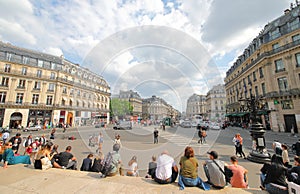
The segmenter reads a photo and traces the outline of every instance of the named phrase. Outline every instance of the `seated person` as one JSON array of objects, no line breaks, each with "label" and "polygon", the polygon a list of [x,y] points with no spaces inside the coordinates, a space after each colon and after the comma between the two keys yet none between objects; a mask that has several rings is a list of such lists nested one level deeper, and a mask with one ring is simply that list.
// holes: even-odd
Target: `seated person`
[{"label": "seated person", "polygon": [[138,170],[137,157],[135,156],[134,155],[128,163],[129,169],[127,172],[127,176],[139,176]]},{"label": "seated person", "polygon": [[271,164],[265,163],[261,169],[262,174],[260,175],[261,181],[261,189],[268,191],[269,193],[273,193],[288,194],[287,184],[286,179],[286,174],[287,170],[285,166],[283,164],[281,159],[275,154],[274,154],[271,159]]},{"label": "seated person", "polygon": [[205,161],[203,164],[204,170],[209,184],[216,188],[222,188],[226,186],[226,181],[224,173],[220,170],[220,168],[224,170],[224,167],[225,165],[223,161],[218,160],[218,153],[215,151],[210,151],[212,152],[207,152],[208,154],[209,160]]},{"label": "seated person", "polygon": [[58,164],[63,168],[77,170],[77,163],[76,159],[71,152],[72,147],[71,146],[67,146],[65,151],[60,153],[58,157]]},{"label": "seated person", "polygon": [[210,190],[210,185],[202,181],[203,180],[199,177],[198,176],[198,161],[195,157],[194,155],[194,151],[192,147],[189,146],[185,148],[184,156],[181,157],[180,162],[180,172],[178,180],[178,184],[180,188],[180,190],[182,190],[186,187],[184,186],[196,186],[205,190]]},{"label": "seated person", "polygon": [[247,170],[243,167],[239,165],[238,166],[238,161],[236,156],[232,156],[231,158],[230,156],[230,160],[232,164],[227,166],[228,168],[232,170],[233,174],[233,176],[231,178],[230,183],[232,187],[241,188],[247,188],[248,186],[247,180],[247,176],[248,170]]},{"label": "seated person", "polygon": [[100,172],[102,167],[102,163],[101,163],[104,158],[104,154],[103,156],[102,151],[101,153],[100,151],[99,156],[96,156],[93,162],[91,171],[94,172]]},{"label": "seated person", "polygon": [[82,171],[91,171],[92,167],[92,162],[93,154],[90,154],[86,157],[88,158],[83,159],[82,165],[80,169]]},{"label": "seated person", "polygon": [[150,163],[149,161],[148,168],[148,172],[145,178],[150,178],[154,179],[155,175],[155,173],[157,166],[156,160],[156,156],[153,155],[152,157],[152,161]]},{"label": "seated person", "polygon": [[2,157],[4,161],[4,163],[3,168],[7,168],[9,164],[10,165],[19,164],[19,163],[26,164],[31,164],[30,157],[28,155],[20,156],[15,156],[14,151],[12,149],[12,142],[6,142],[5,145],[5,149],[3,153]]},{"label": "seated person", "polygon": [[178,169],[174,160],[173,157],[169,156],[169,155],[168,151],[164,150],[158,158],[157,161],[157,167],[155,172],[155,176],[154,178],[155,182],[162,184],[166,184],[170,183],[175,182],[176,179],[178,175]]},{"label": "seated person", "polygon": [[288,181],[293,182],[299,185],[300,185],[300,158],[296,156],[294,158],[294,162],[295,166],[288,170],[288,174],[287,175]]},{"label": "seated person", "polygon": [[[105,162],[105,161],[109,160],[109,156],[111,155],[112,159],[112,163],[110,164],[109,171],[107,169],[105,170],[109,172],[100,172],[104,174],[104,178],[107,174],[107,176],[114,176],[118,174],[123,175],[122,167],[122,163],[120,153],[119,155],[120,144],[114,144],[113,147],[113,152],[108,153],[104,159],[104,164]],[[106,168],[105,166],[104,168]]]}]

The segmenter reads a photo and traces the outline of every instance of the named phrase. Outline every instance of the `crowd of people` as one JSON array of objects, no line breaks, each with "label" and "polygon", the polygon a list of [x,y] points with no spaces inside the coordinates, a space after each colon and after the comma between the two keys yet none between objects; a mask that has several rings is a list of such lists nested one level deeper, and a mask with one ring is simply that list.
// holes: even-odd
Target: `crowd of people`
[{"label": "crowd of people", "polygon": [[[200,163],[196,157],[193,148],[189,146],[185,148],[183,156],[180,159],[178,165],[174,159],[166,149],[157,157],[153,155],[148,165],[148,170],[145,178],[150,178],[159,184],[165,184],[174,183],[177,179],[180,190],[193,186],[198,187],[204,190],[209,190],[212,188],[221,189],[230,184],[232,187],[241,188],[248,188],[248,170],[239,164],[238,157],[245,158],[243,150],[243,139],[240,134],[236,134],[233,140],[235,147],[236,154],[227,159],[231,162],[227,163],[219,159],[219,154],[215,151],[211,151],[207,152],[208,159]],[[39,138],[33,138],[31,134],[22,142],[21,134],[19,133],[9,139],[0,141],[0,161],[3,160],[3,167],[7,169],[9,165],[20,164],[32,165],[37,169],[43,169],[56,168],[77,170],[78,161],[72,153],[72,146],[67,146],[63,152],[58,152],[58,146],[47,140],[44,134]],[[300,184],[300,157],[294,156],[294,166],[290,164],[288,153],[288,147],[284,144],[280,144],[276,140],[273,145],[275,154],[272,157],[270,163],[266,163],[262,166],[260,178],[261,184],[260,188],[271,193],[275,193],[284,194],[288,193],[287,185],[288,181]],[[101,177],[120,175],[124,175],[137,177],[140,176],[138,165],[138,157],[134,154],[125,166],[123,163],[119,151],[122,147],[120,135],[116,134],[113,143],[112,151],[104,154],[102,148],[104,141],[103,134],[99,132],[98,141],[98,146],[96,154],[90,153],[83,160],[80,170],[100,173]],[[199,166],[202,166],[205,177],[199,177]],[[24,154],[20,156],[19,152],[20,144],[24,147]]]}]

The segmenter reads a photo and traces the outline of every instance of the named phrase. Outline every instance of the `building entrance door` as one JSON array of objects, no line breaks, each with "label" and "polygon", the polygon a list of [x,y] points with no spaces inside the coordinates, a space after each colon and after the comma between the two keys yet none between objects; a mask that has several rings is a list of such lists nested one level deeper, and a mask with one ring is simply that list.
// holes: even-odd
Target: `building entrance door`
[{"label": "building entrance door", "polygon": [[295,115],[293,114],[289,115],[284,115],[284,119],[286,128],[285,131],[287,132],[291,132],[292,125],[294,128],[294,132],[297,133],[298,133],[298,131]]},{"label": "building entrance door", "polygon": [[20,112],[16,112],[12,114],[10,118],[10,122],[9,127],[12,128],[16,128],[14,129],[21,128],[22,118],[22,114]]}]

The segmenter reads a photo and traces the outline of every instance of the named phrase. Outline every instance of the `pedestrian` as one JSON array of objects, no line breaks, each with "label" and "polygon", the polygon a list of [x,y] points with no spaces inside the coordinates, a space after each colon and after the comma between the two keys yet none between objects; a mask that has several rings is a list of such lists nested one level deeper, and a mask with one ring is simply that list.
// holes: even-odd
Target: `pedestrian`
[{"label": "pedestrian", "polygon": [[21,135],[22,134],[18,133],[16,135],[12,137],[12,138],[8,141],[12,143],[12,149],[16,155],[17,153],[18,155],[19,146],[22,142]]},{"label": "pedestrian", "polygon": [[290,129],[291,133],[291,136],[295,137],[294,126],[292,123],[291,130]]},{"label": "pedestrian", "polygon": [[158,133],[159,133],[157,129],[158,128],[154,128],[154,133],[153,131],[154,137],[154,144],[158,144]]},{"label": "pedestrian", "polygon": [[300,157],[300,139],[298,139],[298,140],[295,144],[296,155]]},{"label": "pedestrian", "polygon": [[247,170],[243,167],[239,165],[238,166],[238,161],[236,156],[232,156],[231,155],[230,160],[232,164],[227,166],[231,171],[232,169],[233,175],[230,180],[230,183],[232,187],[241,188],[247,188],[248,186],[248,178],[247,176],[248,170]]},{"label": "pedestrian", "polygon": [[[235,155],[238,156],[238,142],[239,140],[237,138],[237,134],[235,134],[235,136],[233,138],[232,142],[234,143],[235,147]],[[241,156],[240,155],[240,157],[241,157]]]},{"label": "pedestrian", "polygon": [[275,153],[280,156],[282,155],[282,151],[281,144],[278,140],[274,140],[273,145],[272,143],[272,147]]},{"label": "pedestrian", "polygon": [[3,135],[2,133],[3,146],[9,138],[10,135],[8,130],[5,129]]},{"label": "pedestrian", "polygon": [[237,143],[238,152],[242,158],[243,157],[245,160],[246,158],[245,153],[243,151],[243,139],[239,133],[237,133],[237,135],[236,139],[238,140]]},{"label": "pedestrian", "polygon": [[200,144],[204,143],[201,141],[203,140],[202,137],[203,139],[202,134],[202,128],[198,123],[197,127],[198,131],[198,136],[199,138],[198,143],[202,143]]},{"label": "pedestrian", "polygon": [[96,151],[96,153],[98,153],[102,152],[102,148],[104,140],[103,137],[103,135],[100,131],[98,138],[98,147]]},{"label": "pedestrian", "polygon": [[288,153],[288,149],[286,144],[282,144],[281,146],[282,150],[282,157],[283,165],[288,168],[291,167],[289,164],[290,161]]},{"label": "pedestrian", "polygon": [[202,139],[203,143],[207,144],[206,143],[206,138],[207,136],[206,129],[201,130],[202,132]]},{"label": "pedestrian", "polygon": [[24,150],[24,154],[23,155],[27,154],[25,153],[31,154],[27,152],[28,147],[30,146],[33,141],[32,135],[31,134],[29,135],[28,136],[23,143]]},{"label": "pedestrian", "polygon": [[112,144],[116,145],[114,144],[118,144],[120,148],[122,147],[121,138],[120,140],[120,135],[118,134],[115,135],[114,143]]},{"label": "pedestrian", "polygon": [[63,122],[62,125],[63,129],[63,133],[67,132],[66,131],[66,126]]},{"label": "pedestrian", "polygon": [[50,135],[50,139],[53,139],[54,141],[55,137],[56,128],[53,128],[51,131]]}]

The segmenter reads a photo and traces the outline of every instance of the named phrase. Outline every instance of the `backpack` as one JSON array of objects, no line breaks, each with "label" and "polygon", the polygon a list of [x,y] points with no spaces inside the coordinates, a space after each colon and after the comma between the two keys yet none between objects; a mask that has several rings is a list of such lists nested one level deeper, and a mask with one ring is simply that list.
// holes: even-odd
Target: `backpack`
[{"label": "backpack", "polygon": [[100,171],[102,173],[103,177],[107,176],[113,168],[114,167],[113,160],[113,153],[111,152],[109,152],[102,161],[101,164],[102,165]]},{"label": "backpack", "polygon": [[91,170],[93,172],[100,172],[102,168],[102,163],[101,165],[102,161],[103,160],[96,158],[95,157]]}]

